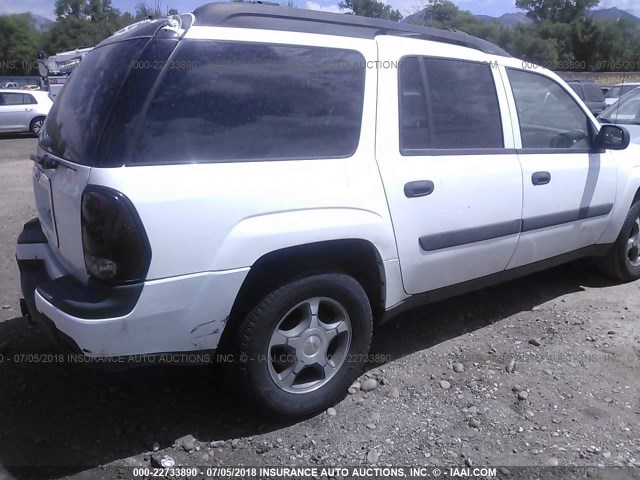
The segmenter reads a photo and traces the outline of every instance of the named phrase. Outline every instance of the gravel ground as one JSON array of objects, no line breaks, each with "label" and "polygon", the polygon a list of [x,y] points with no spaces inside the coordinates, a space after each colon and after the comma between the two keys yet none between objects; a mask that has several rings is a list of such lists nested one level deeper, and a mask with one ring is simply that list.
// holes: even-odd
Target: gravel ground
[{"label": "gravel ground", "polygon": [[[29,355],[55,352],[19,314],[19,278],[14,259],[14,243],[24,221],[34,216],[28,155],[35,150],[35,138],[0,137],[1,286],[0,291],[0,415],[0,478],[122,478],[131,475],[128,466],[149,466],[166,454],[179,466],[339,465],[497,466],[499,478],[640,478],[640,381],[640,282],[619,285],[590,270],[586,262],[566,266],[410,312],[376,330],[373,351],[383,362],[372,364],[339,404],[316,417],[288,425],[257,417],[227,390],[216,367],[154,367],[119,373],[104,373],[76,364],[35,361]],[[32,471],[21,466],[49,467]]]}]

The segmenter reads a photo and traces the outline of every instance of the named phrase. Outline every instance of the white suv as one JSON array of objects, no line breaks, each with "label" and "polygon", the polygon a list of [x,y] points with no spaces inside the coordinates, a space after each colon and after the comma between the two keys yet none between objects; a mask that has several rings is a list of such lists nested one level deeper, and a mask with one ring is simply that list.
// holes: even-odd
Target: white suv
[{"label": "white suv", "polygon": [[142,24],[109,38],[87,55],[70,79],[47,119],[34,160],[34,186],[38,217],[26,224],[17,246],[26,313],[64,347],[91,357],[117,357],[164,352],[222,351],[230,378],[249,401],[262,410],[293,416],[315,413],[337,401],[363,368],[374,326],[405,309],[586,256],[599,256],[604,269],[624,282],[639,278],[640,152],[621,126],[600,126],[572,90],[553,73],[514,59],[494,45],[463,34],[352,16],[238,3],[214,3],[196,9],[195,13]]}]

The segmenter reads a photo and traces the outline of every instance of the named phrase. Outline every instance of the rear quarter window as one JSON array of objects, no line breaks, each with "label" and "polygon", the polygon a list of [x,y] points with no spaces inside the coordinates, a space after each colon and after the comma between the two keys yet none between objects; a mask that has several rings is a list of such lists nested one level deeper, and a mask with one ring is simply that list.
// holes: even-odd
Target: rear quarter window
[{"label": "rear quarter window", "polygon": [[80,164],[95,165],[96,146],[115,99],[133,62],[146,43],[148,39],[135,39],[111,44],[95,49],[88,54],[74,71],[53,105],[47,117],[44,136],[48,139],[48,150],[55,155]]},{"label": "rear quarter window", "polygon": [[151,102],[137,130],[137,138],[128,164],[152,164],[330,158],[348,157],[356,151],[360,134],[365,79],[364,58],[356,51],[327,48],[198,40],[184,40],[166,65]]}]

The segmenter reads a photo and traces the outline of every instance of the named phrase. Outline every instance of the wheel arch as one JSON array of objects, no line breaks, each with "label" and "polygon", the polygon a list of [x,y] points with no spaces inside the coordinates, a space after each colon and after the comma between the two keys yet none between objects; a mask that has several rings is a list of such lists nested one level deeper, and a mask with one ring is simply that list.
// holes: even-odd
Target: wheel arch
[{"label": "wheel arch", "polygon": [[235,328],[257,303],[273,290],[286,283],[309,275],[323,273],[344,273],[353,277],[361,284],[369,299],[374,317],[374,323],[382,319],[386,294],[386,286],[384,264],[380,253],[372,242],[355,238],[323,241],[283,248],[268,253],[259,258],[252,266],[240,289],[232,307],[227,324],[219,344],[224,346],[225,340],[231,336]]},{"label": "wheel arch", "polygon": [[620,190],[614,205],[610,222],[606,230],[598,243],[612,243],[616,241],[627,215],[629,210],[633,204],[640,200],[640,166],[636,166],[628,171],[623,178],[626,183]]}]

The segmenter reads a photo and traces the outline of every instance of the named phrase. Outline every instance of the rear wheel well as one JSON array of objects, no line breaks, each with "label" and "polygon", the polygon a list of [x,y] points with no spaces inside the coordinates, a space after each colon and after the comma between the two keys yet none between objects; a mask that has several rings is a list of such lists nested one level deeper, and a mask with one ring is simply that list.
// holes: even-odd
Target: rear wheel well
[{"label": "rear wheel well", "polygon": [[238,294],[232,308],[228,323],[220,343],[223,346],[227,337],[232,334],[234,328],[264,297],[277,288],[293,280],[320,273],[342,273],[352,276],[361,284],[366,293],[370,303],[375,321],[381,318],[384,311],[385,285],[384,269],[381,257],[373,244],[365,240],[350,239],[321,242],[291,247],[271,252],[258,259],[253,265]]}]

